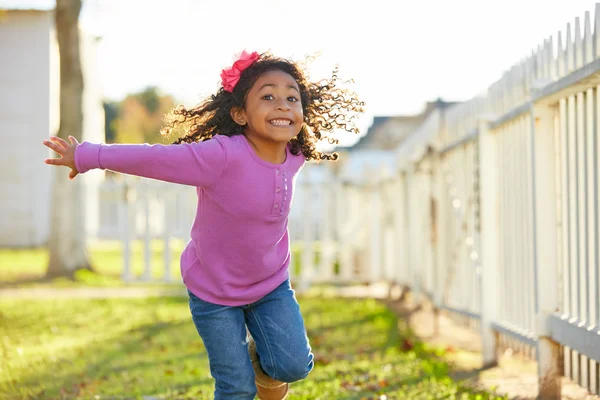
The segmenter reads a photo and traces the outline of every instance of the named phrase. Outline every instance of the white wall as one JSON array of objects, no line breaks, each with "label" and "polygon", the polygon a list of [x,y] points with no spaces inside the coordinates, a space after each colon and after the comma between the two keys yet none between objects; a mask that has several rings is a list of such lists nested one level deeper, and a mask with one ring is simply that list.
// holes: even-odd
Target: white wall
[{"label": "white wall", "polygon": [[[50,193],[54,170],[42,162],[50,153],[41,143],[44,139],[57,133],[59,122],[59,56],[55,35],[52,11],[8,11],[0,16],[0,139],[3,143],[0,147],[0,246],[35,246],[44,244],[47,240],[49,231]],[[84,140],[104,141],[104,125],[101,89],[95,77],[95,40],[83,34],[81,43],[85,90],[84,95]],[[85,200],[88,232],[95,233],[98,223],[98,204],[95,186],[103,177],[103,172],[97,171],[85,179]]]},{"label": "white wall", "polygon": [[39,206],[39,202],[47,202],[47,194],[49,187],[49,171],[43,163],[47,153],[41,143],[44,138],[48,136],[51,117],[49,101],[50,81],[50,31],[52,24],[52,14],[48,12],[10,12],[3,14],[0,20],[0,138],[2,142],[0,149],[0,245],[24,246],[38,244],[47,236],[47,219],[48,208]]}]

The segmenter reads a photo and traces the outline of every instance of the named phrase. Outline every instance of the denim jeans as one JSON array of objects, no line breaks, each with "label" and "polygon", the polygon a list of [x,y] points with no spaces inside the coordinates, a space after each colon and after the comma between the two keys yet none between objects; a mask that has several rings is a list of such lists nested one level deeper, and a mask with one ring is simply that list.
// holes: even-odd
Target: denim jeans
[{"label": "denim jeans", "polygon": [[211,374],[215,380],[214,400],[253,400],[256,394],[253,370],[248,352],[247,328],[255,341],[262,369],[272,378],[285,382],[292,382],[304,379],[313,368],[313,357],[306,333],[303,319],[290,282],[287,280],[273,291],[254,303],[242,306],[224,306],[205,302],[189,292],[189,303],[193,321],[207,351]]}]

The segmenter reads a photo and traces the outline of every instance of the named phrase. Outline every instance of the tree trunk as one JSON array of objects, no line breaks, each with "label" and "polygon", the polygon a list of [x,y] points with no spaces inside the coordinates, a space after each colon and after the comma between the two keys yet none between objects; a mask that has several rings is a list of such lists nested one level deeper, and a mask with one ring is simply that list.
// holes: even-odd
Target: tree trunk
[{"label": "tree trunk", "polygon": [[[68,179],[68,171],[64,168],[55,168],[55,177],[52,188],[52,194],[49,248],[50,257],[46,277],[66,276],[72,277],[75,271],[81,269],[91,269],[87,254],[83,207],[81,176],[72,181]],[[72,135],[81,141],[82,137],[83,117],[82,107],[83,91],[83,78],[80,59],[78,19],[81,7],[81,0],[56,0],[55,25],[60,55],[60,122],[58,136],[68,141],[68,136]]]}]

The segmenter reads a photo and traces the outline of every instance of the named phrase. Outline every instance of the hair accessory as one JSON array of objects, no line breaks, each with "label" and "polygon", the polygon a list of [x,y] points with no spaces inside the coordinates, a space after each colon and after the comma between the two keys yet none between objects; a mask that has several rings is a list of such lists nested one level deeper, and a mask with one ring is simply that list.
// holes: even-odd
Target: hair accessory
[{"label": "hair accessory", "polygon": [[233,64],[231,68],[223,69],[221,73],[222,85],[223,89],[229,92],[233,91],[240,78],[241,72],[248,68],[251,65],[260,58],[260,55],[255,51],[251,53],[247,53],[244,49],[239,57]]}]

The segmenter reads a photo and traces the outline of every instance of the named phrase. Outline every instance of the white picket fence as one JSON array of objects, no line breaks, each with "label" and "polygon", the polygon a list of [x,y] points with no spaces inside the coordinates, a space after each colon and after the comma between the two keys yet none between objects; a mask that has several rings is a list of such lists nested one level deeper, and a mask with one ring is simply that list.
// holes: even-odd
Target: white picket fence
[{"label": "white picket fence", "polygon": [[[153,280],[152,241],[160,240],[164,247],[161,269],[162,281],[167,282],[172,280],[172,265],[171,243],[173,239],[189,240],[189,232],[196,212],[197,198],[193,188],[151,180],[138,179],[131,177],[121,177],[121,179],[104,181],[99,187],[100,205],[100,226],[95,239],[106,240],[120,240],[123,244],[123,268],[122,277],[126,282],[141,281],[149,282]],[[136,277],[132,269],[132,241],[143,241],[143,273]]]},{"label": "white picket fence", "polygon": [[[560,398],[560,376],[567,376],[594,393],[600,393],[600,212],[599,207],[600,155],[600,8],[597,4],[593,32],[588,11],[585,16],[582,32],[579,20],[567,28],[566,35],[548,39],[480,95],[467,102],[433,110],[426,119],[394,152],[347,152],[339,163],[308,164],[298,178],[289,228],[294,246],[301,248],[299,272],[292,268],[299,291],[317,283],[385,282],[409,287],[417,297],[432,299],[436,307],[468,319],[480,327],[486,365],[496,363],[499,345],[523,348],[539,362],[540,398]],[[149,181],[106,182],[101,189],[101,238],[122,238],[125,250],[125,279],[132,280],[130,266],[130,241],[136,238],[149,243],[153,237],[169,242],[174,237],[186,239],[196,208],[194,189]],[[146,270],[141,279],[150,279],[150,245],[145,250]],[[165,277],[169,277],[171,255],[165,252]]]},{"label": "white picket fence", "polygon": [[[578,19],[574,30],[567,28],[566,45],[559,33],[556,48],[551,38],[492,85],[486,93],[442,112],[444,124],[432,128],[436,132],[418,134],[430,151],[420,154],[415,161],[403,164],[402,170],[415,184],[409,190],[418,192],[410,214],[421,218],[421,227],[431,227],[434,233],[429,238],[418,233],[403,243],[409,251],[421,249],[419,258],[412,258],[411,263],[419,266],[418,279],[408,284],[422,287],[435,301],[436,305],[480,322],[486,363],[495,363],[499,339],[530,347],[538,360],[541,398],[558,398],[560,391],[560,374],[566,375],[594,393],[600,393],[599,367],[600,355],[599,225],[598,192],[600,181],[598,126],[600,119],[600,10],[597,6],[595,30],[592,34],[590,14],[586,13],[583,34]],[[400,148],[398,154],[410,154],[410,150]]]}]

